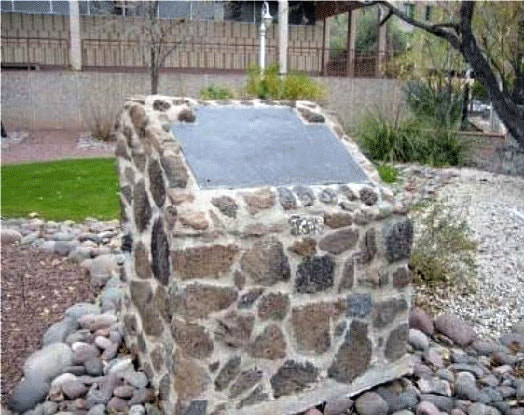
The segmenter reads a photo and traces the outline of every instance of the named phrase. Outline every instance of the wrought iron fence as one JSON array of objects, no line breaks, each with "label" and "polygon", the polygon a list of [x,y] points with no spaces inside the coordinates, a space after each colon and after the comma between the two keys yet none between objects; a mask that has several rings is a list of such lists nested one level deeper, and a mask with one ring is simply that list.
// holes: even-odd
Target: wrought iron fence
[{"label": "wrought iron fence", "polygon": [[[196,42],[192,41],[166,42],[165,49],[174,49],[166,59],[163,70],[179,69],[209,71],[244,71],[257,63],[258,43],[256,39],[243,39],[230,42]],[[288,51],[288,71],[303,72],[318,76],[384,77],[384,71],[379,71],[379,63],[384,67],[393,54],[362,53],[356,50],[349,53],[344,49],[334,49],[305,46],[289,46]],[[90,69],[139,70],[148,67],[149,50],[147,46],[138,40],[84,38],[81,42],[83,68]],[[65,67],[69,66],[68,40],[61,38],[31,38],[2,36],[1,48],[2,56],[2,64],[3,68],[27,66],[52,67]],[[278,63],[278,48],[275,44],[267,47],[267,62]]]}]

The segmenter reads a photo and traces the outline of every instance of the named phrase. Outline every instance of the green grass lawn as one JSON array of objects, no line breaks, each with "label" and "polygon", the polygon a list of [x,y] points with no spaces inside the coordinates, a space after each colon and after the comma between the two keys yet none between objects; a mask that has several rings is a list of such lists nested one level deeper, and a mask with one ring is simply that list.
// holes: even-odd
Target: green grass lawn
[{"label": "green grass lawn", "polygon": [[118,198],[118,186],[115,160],[107,158],[71,160],[1,166],[1,213],[3,217],[24,217],[33,212],[37,212],[40,218],[51,220],[68,220],[80,221],[87,217],[92,217],[105,220],[118,218],[120,208]]}]

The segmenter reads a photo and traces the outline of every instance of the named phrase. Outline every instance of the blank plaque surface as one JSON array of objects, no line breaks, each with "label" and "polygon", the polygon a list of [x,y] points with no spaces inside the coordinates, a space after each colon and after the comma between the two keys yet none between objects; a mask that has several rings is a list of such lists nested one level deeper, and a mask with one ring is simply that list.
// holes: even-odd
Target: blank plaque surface
[{"label": "blank plaque surface", "polygon": [[196,122],[175,124],[172,128],[174,135],[180,140],[185,157],[197,180],[200,188],[236,188],[268,185],[273,186],[301,184],[312,185],[339,183],[365,183],[369,179],[351,156],[346,147],[325,124],[305,124],[298,116],[294,109],[285,107],[260,108],[223,106],[219,107],[198,106],[196,110]]}]

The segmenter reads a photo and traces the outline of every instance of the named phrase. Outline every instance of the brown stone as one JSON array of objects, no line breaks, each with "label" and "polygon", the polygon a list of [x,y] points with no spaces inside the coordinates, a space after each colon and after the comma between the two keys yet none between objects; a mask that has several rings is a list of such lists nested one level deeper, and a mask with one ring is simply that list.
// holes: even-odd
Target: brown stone
[{"label": "brown stone", "polygon": [[231,386],[229,392],[229,398],[234,399],[240,395],[244,392],[252,388],[261,380],[263,376],[263,372],[260,370],[254,369],[250,369],[241,372],[235,382]]},{"label": "brown stone", "polygon": [[146,154],[142,152],[137,151],[133,151],[132,150],[131,155],[133,159],[133,162],[141,172],[144,172],[146,164]]},{"label": "brown stone", "polygon": [[152,275],[151,265],[149,260],[148,253],[144,244],[140,241],[135,244],[134,249],[134,259],[135,271],[138,277],[145,279],[150,278]]},{"label": "brown stone", "polygon": [[372,344],[368,336],[368,326],[364,323],[353,319],[349,330],[346,334],[346,338],[340,347],[334,360],[328,370],[328,376],[342,383],[351,383],[357,377],[366,371],[370,363],[372,351]]},{"label": "brown stone", "polygon": [[144,331],[147,335],[157,337],[161,335],[164,329],[161,317],[154,303],[150,303],[146,305],[146,306],[142,314],[142,324]]},{"label": "brown stone", "polygon": [[230,312],[224,317],[217,320],[218,328],[215,335],[216,335],[217,340],[221,341],[228,346],[236,348],[237,347],[242,347],[249,343],[252,331],[254,326],[255,318],[251,313],[244,313]]},{"label": "brown stone", "polygon": [[398,314],[408,309],[408,304],[404,298],[392,298],[376,303],[374,313],[373,322],[373,326],[377,328],[382,328],[388,326],[395,318]]},{"label": "brown stone", "polygon": [[240,290],[242,290],[243,289],[245,285],[246,279],[245,275],[239,271],[235,271],[234,276],[234,283],[236,287]]},{"label": "brown stone", "polygon": [[199,211],[184,211],[179,213],[178,217],[181,224],[185,226],[190,227],[196,230],[205,230],[209,227],[209,223],[206,216],[205,212]]},{"label": "brown stone", "polygon": [[270,324],[265,328],[261,334],[257,336],[253,343],[249,346],[249,352],[252,357],[273,360],[284,358],[286,355],[286,344],[284,336],[278,325],[274,324]]},{"label": "brown stone", "polygon": [[295,241],[289,249],[290,251],[302,256],[307,257],[314,256],[316,253],[316,241],[311,238],[304,238],[303,240],[299,240]]},{"label": "brown stone", "polygon": [[376,236],[376,232],[374,228],[369,228],[366,232],[363,240],[361,252],[360,259],[363,263],[367,263],[371,261],[374,257],[377,252]]},{"label": "brown stone", "polygon": [[273,391],[274,398],[277,399],[282,396],[294,395],[306,388],[317,380],[319,373],[317,368],[316,368],[309,362],[300,363],[293,360],[287,360],[270,379],[270,381]]},{"label": "brown stone", "polygon": [[354,265],[352,259],[350,258],[345,263],[340,282],[338,290],[339,293],[350,290],[352,289],[354,282]]},{"label": "brown stone", "polygon": [[185,188],[189,177],[188,171],[181,157],[173,154],[172,154],[162,156],[160,160],[161,164],[164,169],[168,183],[170,188]]},{"label": "brown stone", "polygon": [[288,260],[283,251],[282,243],[274,238],[264,240],[258,241],[253,244],[252,248],[245,252],[240,261],[242,270],[251,277],[254,283],[266,286],[275,285],[277,282],[290,280],[290,270]]},{"label": "brown stone", "polygon": [[173,266],[176,271],[184,280],[196,278],[219,278],[225,273],[229,271],[231,266],[235,260],[239,248],[235,245],[211,245],[209,246],[201,246],[193,248],[189,248],[172,252],[172,258]]},{"label": "brown stone", "polygon": [[205,369],[197,364],[194,360],[184,354],[181,350],[177,349],[173,357],[175,370],[174,373],[174,387],[179,400],[185,401],[197,398],[200,395],[205,391],[210,381],[210,379]]},{"label": "brown stone", "polygon": [[176,207],[172,205],[170,205],[165,207],[164,212],[164,219],[168,227],[168,229],[172,230],[176,223],[178,212]]},{"label": "brown stone", "polygon": [[221,391],[228,387],[228,386],[233,379],[235,379],[240,372],[241,362],[240,356],[235,356],[230,358],[226,364],[222,368],[219,372],[215,380],[215,388],[217,391]]},{"label": "brown stone", "polygon": [[280,293],[270,293],[261,298],[258,307],[258,315],[261,320],[283,320],[287,314],[289,309],[290,301],[288,295]]},{"label": "brown stone", "polygon": [[153,199],[158,207],[162,207],[165,201],[166,196],[165,189],[165,185],[161,168],[158,160],[153,160],[149,162],[148,171],[150,188]]},{"label": "brown stone", "polygon": [[155,221],[152,231],[151,240],[152,266],[153,276],[162,284],[166,285],[168,283],[170,275],[169,254],[169,246],[166,234],[165,233],[162,219],[160,218]]},{"label": "brown stone", "polygon": [[330,328],[332,318],[341,313],[343,309],[343,304],[317,303],[293,309],[291,320],[294,334],[297,344],[297,350],[303,352],[313,352],[316,354],[321,354],[327,352],[331,346]]},{"label": "brown stone", "polygon": [[148,225],[150,221],[152,214],[151,206],[147,195],[145,185],[145,181],[142,179],[135,185],[133,198],[134,200],[133,206],[134,210],[134,220],[139,232],[144,232]]},{"label": "brown stone", "polygon": [[238,204],[236,203],[234,199],[228,196],[219,196],[221,197],[216,197],[211,200],[212,204],[219,209],[221,213],[227,216],[232,218],[236,218],[238,208]]},{"label": "brown stone", "polygon": [[124,317],[124,326],[126,331],[129,335],[134,336],[137,334],[137,323],[136,316],[132,314],[126,314]]},{"label": "brown stone", "polygon": [[393,272],[393,286],[396,288],[403,288],[410,284],[412,280],[412,272],[406,267],[403,266],[398,268]]},{"label": "brown stone", "polygon": [[209,357],[213,350],[213,342],[203,327],[195,323],[187,322],[181,319],[173,318],[171,325],[171,331],[174,339],[175,339],[177,346],[181,348],[185,354],[195,358],[201,359]]},{"label": "brown stone", "polygon": [[343,227],[352,226],[352,218],[350,214],[344,213],[324,213],[324,223],[329,227],[334,229]]},{"label": "brown stone", "polygon": [[278,224],[270,225],[263,224],[257,223],[253,224],[250,224],[244,227],[241,233],[242,237],[258,237],[263,236],[268,234],[279,233],[284,229],[282,225],[276,225]]},{"label": "brown stone", "polygon": [[139,131],[144,128],[146,121],[146,115],[145,110],[142,105],[136,104],[135,104],[130,107],[129,112],[130,117],[134,127],[137,131]]},{"label": "brown stone", "polygon": [[358,240],[358,231],[354,229],[350,228],[346,228],[341,230],[331,233],[322,238],[319,242],[319,248],[323,250],[336,255],[346,251],[354,247]]},{"label": "brown stone", "polygon": [[275,200],[275,196],[273,192],[268,188],[264,188],[251,193],[246,193],[242,195],[247,205],[248,212],[253,215],[262,210],[270,208],[274,206]]},{"label": "brown stone", "polygon": [[161,371],[164,364],[164,350],[162,346],[161,345],[157,345],[152,351],[150,354],[150,359],[153,365],[154,369],[157,373]]},{"label": "brown stone", "polygon": [[122,186],[120,190],[122,196],[123,194],[125,201],[126,201],[130,204],[132,203],[133,199],[133,191],[131,187],[132,186],[127,185],[126,186]]},{"label": "brown stone", "polygon": [[402,357],[406,353],[406,349],[408,341],[408,337],[409,329],[407,324],[403,324],[391,331],[385,346],[384,354],[386,358],[390,361],[394,361]]},{"label": "brown stone", "polygon": [[128,152],[127,147],[126,141],[124,140],[118,139],[116,143],[115,155],[118,159],[118,157],[123,158],[127,160],[131,159]]},{"label": "brown stone", "polygon": [[165,321],[169,323],[171,320],[171,312],[169,308],[169,297],[166,288],[160,285],[159,285],[155,292],[154,298],[154,302],[161,315]]},{"label": "brown stone", "polygon": [[146,281],[141,281],[133,280],[129,283],[131,299],[133,303],[141,313],[145,310],[146,305],[151,302],[153,295],[150,283]]},{"label": "brown stone", "polygon": [[231,288],[200,284],[196,283],[188,286],[183,290],[175,294],[171,298],[171,310],[186,318],[200,318],[207,317],[210,313],[222,310],[227,308],[237,299],[238,295],[237,291]]},{"label": "brown stone", "polygon": [[190,203],[194,201],[194,195],[190,193],[185,192],[175,189],[168,189],[168,196],[172,204],[177,205],[179,205],[185,203]]}]

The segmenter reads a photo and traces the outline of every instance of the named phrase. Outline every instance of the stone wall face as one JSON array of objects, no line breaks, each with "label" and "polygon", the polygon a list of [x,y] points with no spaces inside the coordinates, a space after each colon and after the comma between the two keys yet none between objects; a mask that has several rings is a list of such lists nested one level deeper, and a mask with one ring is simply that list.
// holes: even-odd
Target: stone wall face
[{"label": "stone wall face", "polygon": [[157,389],[165,413],[218,414],[294,414],[328,399],[356,393],[409,372],[405,350],[408,334],[407,315],[410,299],[410,273],[405,262],[410,250],[413,230],[404,207],[394,201],[391,191],[376,184],[377,174],[333,118],[311,102],[209,102],[205,105],[293,105],[305,120],[327,122],[372,180],[367,184],[200,190],[184,158],[183,150],[168,128],[175,122],[193,122],[195,100],[152,96],[127,101],[116,122],[118,168],[121,194],[122,222],[130,248],[125,265],[128,285],[122,310],[127,342]]}]

